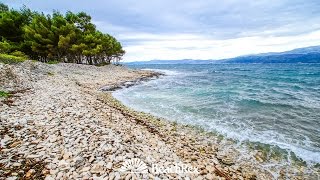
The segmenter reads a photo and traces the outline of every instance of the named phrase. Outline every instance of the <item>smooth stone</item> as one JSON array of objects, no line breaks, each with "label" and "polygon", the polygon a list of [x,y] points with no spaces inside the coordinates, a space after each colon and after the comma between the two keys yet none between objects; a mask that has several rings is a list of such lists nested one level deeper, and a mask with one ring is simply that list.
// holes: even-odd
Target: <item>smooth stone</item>
[{"label": "smooth stone", "polygon": [[11,165],[17,167],[21,166],[21,163],[14,163]]},{"label": "smooth stone", "polygon": [[27,158],[38,158],[42,157],[42,155],[28,155]]},{"label": "smooth stone", "polygon": [[108,162],[106,166],[107,169],[112,169],[113,164],[110,162]]},{"label": "smooth stone", "polygon": [[13,176],[6,178],[6,180],[16,180],[18,178],[16,176]]},{"label": "smooth stone", "polygon": [[54,180],[54,178],[50,176],[46,176],[45,179],[46,180]]},{"label": "smooth stone", "polygon": [[81,172],[86,172],[90,170],[90,167],[86,167],[82,168]]}]

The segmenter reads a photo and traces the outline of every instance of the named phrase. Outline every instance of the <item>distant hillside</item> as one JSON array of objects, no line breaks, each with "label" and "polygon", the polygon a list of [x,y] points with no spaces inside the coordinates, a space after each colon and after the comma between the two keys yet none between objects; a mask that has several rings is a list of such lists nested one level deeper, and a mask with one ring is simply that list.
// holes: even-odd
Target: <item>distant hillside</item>
[{"label": "distant hillside", "polygon": [[176,60],[158,60],[144,61],[130,62],[125,64],[201,64],[224,63],[320,63],[320,46],[313,46],[311,47],[301,48],[283,52],[273,53],[265,53],[252,55],[242,56],[237,57],[228,59],[218,60],[194,60],[190,59]]},{"label": "distant hillside", "polygon": [[314,47],[309,47],[296,49],[289,51],[277,53],[266,53],[254,55],[244,56],[229,59],[221,60],[221,62],[226,63],[320,63],[320,46],[312,46]]},{"label": "distant hillside", "polygon": [[127,64],[204,64],[213,63],[217,61],[211,60],[191,60],[184,59],[182,60],[159,60],[143,61],[139,61],[124,63]]}]

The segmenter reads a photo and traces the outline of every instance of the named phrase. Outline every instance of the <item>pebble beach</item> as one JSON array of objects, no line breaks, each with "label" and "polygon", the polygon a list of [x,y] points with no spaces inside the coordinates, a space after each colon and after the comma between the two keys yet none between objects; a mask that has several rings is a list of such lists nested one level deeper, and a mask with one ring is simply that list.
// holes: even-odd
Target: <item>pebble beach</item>
[{"label": "pebble beach", "polygon": [[[158,118],[146,113],[138,112],[128,108],[112,97],[112,92],[120,88],[125,88],[147,80],[151,80],[163,75],[157,72],[142,70],[134,70],[122,66],[110,65],[99,67],[95,66],[63,63],[55,64],[48,64],[30,61],[26,61],[21,64],[11,65],[0,64],[0,91],[11,92],[9,97],[0,99],[0,136],[1,140],[0,153],[0,179],[111,179],[209,179],[318,179],[319,168],[312,167],[312,173],[306,173],[305,165],[295,164],[288,166],[279,166],[276,175],[272,172],[266,171],[263,167],[265,160],[262,152],[252,151],[246,160],[240,157],[242,151],[233,147],[234,142],[192,126],[184,125]],[[146,165],[146,173],[129,173],[123,170],[124,163],[133,159],[138,159]],[[178,165],[191,167],[196,171],[188,173],[160,172],[152,167],[167,167]]]}]

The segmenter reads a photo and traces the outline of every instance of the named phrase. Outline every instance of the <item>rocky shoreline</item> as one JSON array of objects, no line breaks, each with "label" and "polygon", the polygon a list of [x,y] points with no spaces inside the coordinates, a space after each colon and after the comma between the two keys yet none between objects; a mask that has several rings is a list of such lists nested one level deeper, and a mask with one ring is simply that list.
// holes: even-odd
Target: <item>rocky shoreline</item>
[{"label": "rocky shoreline", "polygon": [[[112,97],[111,91],[124,87],[128,87],[145,80],[156,78],[162,74],[150,71],[140,71],[112,65],[101,67],[63,63],[52,65],[29,61],[15,65],[6,65],[0,64],[0,91],[12,92],[10,97],[0,99],[0,136],[1,140],[0,167],[0,179],[142,179],[282,179],[314,179],[318,178],[315,173],[305,174],[306,166],[298,165],[279,167],[277,175],[263,168],[264,160],[262,153],[255,152],[245,160],[240,158],[242,152],[234,147],[234,142],[190,126],[182,125],[129,109]],[[197,170],[197,173],[161,173],[154,171],[153,166],[170,167],[178,164],[190,166]],[[125,163],[133,159],[138,159],[145,164],[147,173],[130,173],[121,171]],[[319,169],[313,172],[319,173]]]}]

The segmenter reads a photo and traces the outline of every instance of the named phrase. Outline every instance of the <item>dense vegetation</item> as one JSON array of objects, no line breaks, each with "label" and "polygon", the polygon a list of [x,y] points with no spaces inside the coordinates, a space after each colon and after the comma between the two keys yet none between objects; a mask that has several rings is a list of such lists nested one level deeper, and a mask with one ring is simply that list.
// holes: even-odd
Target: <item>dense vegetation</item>
[{"label": "dense vegetation", "polygon": [[54,11],[51,15],[32,11],[24,6],[19,10],[9,9],[9,7],[1,3],[0,4],[0,59],[3,59],[7,57],[16,58],[14,57],[23,58],[27,56],[32,59],[41,61],[42,62],[60,62],[75,63],[96,64],[94,65],[108,64],[112,61],[118,62],[125,53],[120,43],[112,36],[108,34],[104,34],[96,29],[95,25],[91,21],[91,17],[87,14],[83,12],[78,13],[68,12],[64,15],[59,12]]}]

